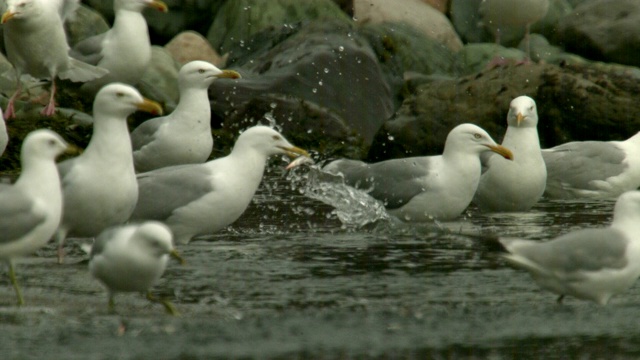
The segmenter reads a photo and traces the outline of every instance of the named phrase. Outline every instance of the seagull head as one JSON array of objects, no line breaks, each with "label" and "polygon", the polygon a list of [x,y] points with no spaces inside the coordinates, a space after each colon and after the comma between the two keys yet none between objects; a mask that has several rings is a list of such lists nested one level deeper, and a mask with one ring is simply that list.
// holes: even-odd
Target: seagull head
[{"label": "seagull head", "polygon": [[93,109],[94,114],[109,114],[121,118],[125,118],[137,110],[147,112],[156,115],[162,115],[163,111],[161,105],[154,101],[145,98],[132,86],[120,83],[111,83],[100,89],[95,98]]},{"label": "seagull head", "polygon": [[184,264],[184,260],[175,249],[173,245],[173,235],[169,227],[162,223],[157,221],[147,221],[147,222],[140,224],[131,238],[137,245],[143,247],[145,251],[155,257],[160,258],[167,255],[175,258]]},{"label": "seagull head", "polygon": [[179,76],[179,83],[180,89],[183,89],[191,87],[203,88],[207,89],[215,79],[222,78],[238,79],[242,77],[238,72],[231,70],[221,70],[209,63],[204,61],[193,61],[186,64],[180,69]]},{"label": "seagull head", "polygon": [[54,162],[55,158],[64,153],[70,151],[73,147],[67,144],[59,134],[47,129],[39,129],[28,134],[23,142],[21,150],[21,159],[23,167],[28,166],[28,163],[37,159]]},{"label": "seagull head", "polygon": [[283,135],[270,127],[258,125],[250,128],[243,132],[237,140],[234,149],[234,153],[237,148],[240,152],[244,149],[250,148],[266,156],[282,154],[292,157],[296,157],[301,155],[306,156],[310,155],[304,150],[293,145],[286,140]]},{"label": "seagull head", "polygon": [[456,126],[448,135],[445,144],[443,155],[445,156],[451,153],[471,153],[480,154],[487,151],[494,152],[509,160],[513,160],[513,153],[507,148],[497,144],[484,129],[469,123]]},{"label": "seagull head", "polygon": [[34,0],[8,0],[6,3],[6,11],[2,15],[0,22],[3,24],[15,19],[25,19],[37,14],[42,11],[42,7],[37,6]]},{"label": "seagull head", "polygon": [[523,127],[536,127],[538,122],[538,118],[535,100],[527,96],[521,96],[511,100],[507,121],[508,126]]}]

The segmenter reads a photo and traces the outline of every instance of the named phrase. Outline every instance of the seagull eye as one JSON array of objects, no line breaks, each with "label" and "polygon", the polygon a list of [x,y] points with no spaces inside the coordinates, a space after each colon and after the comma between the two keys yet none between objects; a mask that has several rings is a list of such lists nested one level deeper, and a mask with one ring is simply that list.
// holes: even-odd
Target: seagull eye
[{"label": "seagull eye", "polygon": [[273,140],[277,140],[275,141],[281,140],[281,137],[277,135],[273,135],[272,138]]},{"label": "seagull eye", "polygon": [[477,139],[481,139],[482,137],[482,135],[478,133],[474,133],[474,138]]},{"label": "seagull eye", "polygon": [[203,69],[199,69],[198,72],[200,74],[204,74],[205,72],[205,70]]},{"label": "seagull eye", "polygon": [[116,95],[116,97],[121,98],[125,96],[125,94],[121,92],[117,92]]}]

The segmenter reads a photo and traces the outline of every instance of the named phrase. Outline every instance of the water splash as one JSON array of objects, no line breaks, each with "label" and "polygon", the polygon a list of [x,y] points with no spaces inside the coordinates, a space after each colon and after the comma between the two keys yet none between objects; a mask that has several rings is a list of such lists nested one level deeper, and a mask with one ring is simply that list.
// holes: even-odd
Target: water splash
[{"label": "water splash", "polygon": [[380,221],[389,221],[391,217],[386,210],[383,204],[369,195],[364,191],[345,185],[342,176],[328,173],[324,171],[317,165],[305,163],[310,170],[305,174],[301,175],[295,171],[290,173],[289,180],[293,183],[303,183],[297,187],[299,192],[309,198],[316,200],[333,207],[332,216],[336,216],[345,229],[355,229],[360,228],[366,225]]}]

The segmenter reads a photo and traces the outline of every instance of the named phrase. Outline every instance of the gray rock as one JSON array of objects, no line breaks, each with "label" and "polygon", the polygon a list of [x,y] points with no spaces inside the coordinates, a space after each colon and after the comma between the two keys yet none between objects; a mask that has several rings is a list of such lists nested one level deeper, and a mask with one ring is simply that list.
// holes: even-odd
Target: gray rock
[{"label": "gray rock", "polygon": [[592,60],[607,61],[636,66],[640,66],[640,10],[640,1],[634,0],[594,0],[580,4],[571,14],[564,17],[559,26],[558,41],[564,45],[566,49]]},{"label": "gray rock", "polygon": [[[341,23],[323,21],[306,26],[271,49],[245,62],[237,61],[238,70],[244,78],[237,81],[217,81],[210,87],[210,96],[214,113],[223,118],[235,108],[253,99],[266,94],[279,94],[291,96],[325,108],[339,116],[350,129],[360,135],[364,144],[368,146],[383,122],[393,114],[393,104],[389,87],[386,83],[376,55],[371,49],[367,41],[349,28],[342,27]],[[309,119],[293,119],[297,122],[311,121]],[[278,124],[285,119],[277,119]]]},{"label": "gray rock", "polygon": [[67,37],[70,47],[72,47],[81,40],[107,31],[110,27],[105,18],[97,11],[92,8],[82,5],[80,5],[77,10],[75,16],[73,17],[66,23]]},{"label": "gray rock", "polygon": [[506,116],[510,101],[517,96],[526,95],[536,100],[540,120],[538,129],[543,147],[551,147],[571,140],[602,140],[625,139],[640,129],[640,104],[637,100],[637,95],[640,91],[640,69],[586,63],[568,65],[562,67],[549,64],[536,64],[499,67],[459,79],[434,81],[420,85],[414,91],[414,95],[408,98],[392,119],[386,122],[374,141],[368,156],[369,160],[375,161],[392,158],[440,153],[449,130],[459,123],[472,122],[486,129],[499,143],[506,129]]},{"label": "gray rock", "polygon": [[178,74],[180,66],[165,48],[157,46],[152,46],[152,59],[140,82],[137,87],[144,96],[164,104],[166,110],[170,111],[174,109],[179,99],[178,80]]}]

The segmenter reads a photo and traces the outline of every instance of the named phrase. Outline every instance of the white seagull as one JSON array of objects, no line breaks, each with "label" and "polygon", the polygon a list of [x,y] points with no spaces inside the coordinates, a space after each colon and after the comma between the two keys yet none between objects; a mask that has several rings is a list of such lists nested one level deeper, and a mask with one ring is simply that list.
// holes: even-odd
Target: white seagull
[{"label": "white seagull", "polygon": [[131,143],[127,123],[127,117],[138,109],[155,114],[161,114],[162,110],[159,104],[142,97],[138,91],[129,85],[114,83],[106,86],[100,90],[96,96],[93,107],[94,124],[92,138],[82,155],[65,161],[58,165],[62,182],[64,198],[64,216],[56,235],[59,246],[58,253],[58,261],[62,263],[64,242],[67,236],[84,237],[94,237],[108,227],[124,223],[128,219],[136,204],[138,193],[137,183],[133,163]]},{"label": "white seagull", "polygon": [[513,266],[529,271],[535,282],[544,289],[559,295],[558,303],[567,295],[585,300],[589,300],[602,305],[607,304],[611,297],[626,290],[634,284],[640,275],[640,191],[631,191],[620,195],[615,206],[612,224],[608,228],[594,229],[584,229],[572,232],[546,242],[506,238],[498,239],[508,253],[503,257]]},{"label": "white seagull", "polygon": [[508,161],[491,153],[482,154],[483,172],[473,201],[482,211],[491,212],[527,211],[543,196],[546,183],[547,174],[544,160],[542,156],[537,128],[538,118],[535,101],[528,96],[521,96],[512,100],[507,118],[507,129],[502,144],[513,152],[513,161]]},{"label": "white seagull", "polygon": [[160,222],[150,221],[139,224],[131,224],[110,228],[101,233],[96,239],[91,251],[89,265],[89,270],[92,276],[101,282],[108,290],[108,304],[110,312],[114,312],[114,295],[119,292],[133,292],[146,293],[147,299],[153,302],[160,302],[170,314],[177,315],[177,311],[169,301],[155,299],[149,291],[162,275],[166,269],[170,256],[184,262],[173,246],[173,237],[169,228]]},{"label": "white seagull", "polygon": [[481,174],[480,154],[487,152],[494,152],[508,159],[512,159],[513,155],[510,150],[498,144],[481,128],[472,124],[462,124],[457,126],[448,134],[442,155],[395,159],[369,164],[359,161],[343,159],[334,161],[326,165],[323,170],[330,173],[343,175],[346,184],[366,191],[374,198],[382,201],[390,214],[404,221],[417,222],[454,219],[468,207],[477,189]]},{"label": "white seagull", "polygon": [[15,290],[19,306],[25,304],[15,276],[13,258],[29,255],[45,245],[50,240],[61,220],[62,208],[62,201],[61,186],[55,161],[56,157],[69,148],[65,141],[57,134],[49,130],[43,129],[29,133],[22,144],[21,155],[22,172],[14,185],[0,185],[0,259],[8,263],[10,280]]},{"label": "white seagull", "polygon": [[243,132],[238,138],[232,151],[228,156],[212,160],[203,164],[194,164],[166,167],[138,175],[139,199],[131,218],[136,221],[147,220],[157,220],[165,222],[171,229],[178,243],[187,243],[195,236],[215,233],[237,220],[249,205],[262,179],[266,162],[269,156],[278,154],[299,155],[307,155],[306,151],[293,146],[280,133],[266,126],[254,126]]},{"label": "white seagull", "polygon": [[213,140],[211,132],[211,107],[208,96],[208,89],[214,80],[220,78],[241,78],[237,72],[230,70],[221,70],[208,62],[200,61],[193,61],[184,65],[179,72],[179,85],[180,97],[178,105],[172,113],[166,116],[147,120],[135,129],[131,134],[135,167],[137,172],[145,172],[168,166],[195,163],[203,163],[209,158],[213,145]]}]

